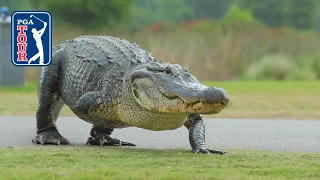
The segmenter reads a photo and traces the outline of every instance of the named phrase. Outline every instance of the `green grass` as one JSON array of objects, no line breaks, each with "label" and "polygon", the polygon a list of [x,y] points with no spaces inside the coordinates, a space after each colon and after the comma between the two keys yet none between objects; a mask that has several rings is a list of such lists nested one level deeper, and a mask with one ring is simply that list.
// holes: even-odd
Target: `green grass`
[{"label": "green grass", "polygon": [[[228,92],[230,99],[230,104],[219,114],[211,117],[234,118],[267,118],[290,119],[320,119],[320,113],[319,109],[320,105],[320,98],[319,94],[320,90],[320,81],[217,81],[213,82],[203,82],[209,86],[219,86],[223,88]],[[0,88],[0,115],[34,115],[38,106],[37,91],[36,93],[37,85],[35,84],[27,84],[26,87],[17,87],[11,88],[5,87]],[[61,115],[72,115],[74,114],[66,106],[62,110]]]},{"label": "green grass", "polygon": [[246,150],[228,150],[228,154],[223,156],[219,155],[212,155],[194,154],[187,150],[178,149],[166,150],[135,149],[131,148],[103,147],[79,147],[51,146],[39,147],[19,148],[0,148],[0,179],[320,179],[320,153],[305,153],[277,152]]},{"label": "green grass", "polygon": [[24,86],[15,86],[11,87],[7,86],[1,86],[0,88],[0,92],[5,92],[22,93],[32,93],[36,92],[38,87],[36,83],[28,83]]},{"label": "green grass", "polygon": [[233,118],[267,118],[290,119],[319,119],[320,115],[319,106],[320,108],[320,98],[319,94],[320,90],[320,81],[222,81],[220,82],[205,82],[206,85],[211,86],[219,86],[224,88],[228,92],[230,99],[230,104],[216,117]]},{"label": "green grass", "polygon": [[209,86],[219,86],[231,92],[251,92],[272,93],[277,93],[304,92],[320,92],[320,81],[315,80],[313,81],[210,81],[202,82],[206,85]]}]

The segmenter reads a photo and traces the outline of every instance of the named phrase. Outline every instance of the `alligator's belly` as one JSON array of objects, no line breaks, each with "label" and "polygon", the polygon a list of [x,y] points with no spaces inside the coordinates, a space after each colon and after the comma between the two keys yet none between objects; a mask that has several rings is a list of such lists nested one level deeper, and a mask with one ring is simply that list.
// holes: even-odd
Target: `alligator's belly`
[{"label": "alligator's belly", "polygon": [[106,113],[106,115],[102,117],[101,116],[97,116],[88,114],[81,114],[74,111],[75,115],[76,115],[81,119],[87,122],[96,126],[102,126],[110,128],[123,128],[133,126],[129,124],[120,120],[115,116],[114,117],[113,113]]},{"label": "alligator's belly", "polygon": [[145,129],[157,131],[166,130],[171,130],[176,129],[182,126],[185,122],[188,115],[189,114],[169,114],[159,113],[157,114],[153,114],[153,116],[146,117],[138,119],[132,119],[126,120],[126,123],[130,124],[130,125]]}]

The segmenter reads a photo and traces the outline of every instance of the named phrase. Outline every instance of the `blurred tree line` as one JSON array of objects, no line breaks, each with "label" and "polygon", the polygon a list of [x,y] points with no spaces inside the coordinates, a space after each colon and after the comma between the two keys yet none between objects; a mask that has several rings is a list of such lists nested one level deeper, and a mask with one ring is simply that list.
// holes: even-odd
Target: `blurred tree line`
[{"label": "blurred tree line", "polygon": [[272,27],[277,26],[286,26],[293,27],[297,29],[303,29],[314,28],[316,21],[316,16],[317,10],[317,6],[316,0],[293,0],[289,1],[269,0],[234,0],[242,8],[250,10],[255,17],[263,22],[267,25]]},{"label": "blurred tree line", "polygon": [[[252,13],[253,17],[268,26],[273,27],[285,26],[292,27],[296,29],[308,29],[316,27],[320,30],[320,0],[228,0],[66,0],[0,0],[0,6],[8,6],[11,12],[21,9],[45,9],[51,12],[54,18],[58,20],[72,25],[76,25],[83,28],[98,28],[107,26],[111,27],[122,22],[131,25],[146,25],[158,22],[173,22],[197,19],[203,19],[207,18],[214,19],[222,19],[228,10],[236,5],[238,9]],[[239,12],[239,17],[243,14]]]},{"label": "blurred tree line", "polygon": [[157,22],[174,22],[178,21],[195,19],[206,18],[222,18],[224,14],[227,10],[234,0],[136,0],[133,6],[132,10],[132,18],[135,23],[144,25],[151,24]]},{"label": "blurred tree line", "polygon": [[[136,0],[136,1],[133,7],[133,18],[136,23],[143,24],[148,24],[160,21],[168,22],[204,18],[212,18],[221,19],[231,7],[237,6],[244,11],[249,11],[252,13],[253,17],[267,25],[267,26],[274,27],[284,26],[293,27],[297,29],[307,29],[315,27],[317,14],[320,9],[320,0],[292,0],[288,1],[272,0],[173,0]],[[243,15],[239,12],[239,16]]]}]

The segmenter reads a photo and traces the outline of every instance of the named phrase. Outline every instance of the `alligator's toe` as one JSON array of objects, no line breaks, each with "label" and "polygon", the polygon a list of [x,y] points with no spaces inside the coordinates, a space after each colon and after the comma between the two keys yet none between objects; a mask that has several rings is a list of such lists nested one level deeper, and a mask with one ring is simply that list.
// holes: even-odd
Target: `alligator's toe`
[{"label": "alligator's toe", "polygon": [[60,133],[56,130],[48,130],[50,131],[45,131],[40,133],[36,136],[35,137],[32,141],[34,144],[39,144],[43,145],[48,144],[56,144],[54,145],[67,144],[65,145],[71,144],[67,139],[60,135]]},{"label": "alligator's toe", "polygon": [[224,155],[226,152],[218,150],[214,150],[201,148],[199,149],[198,149],[195,151],[193,152],[200,154],[217,154]]},{"label": "alligator's toe", "polygon": [[137,145],[127,142],[121,141],[115,138],[110,137],[110,136],[107,135],[102,138],[96,137],[89,137],[86,143],[87,144],[93,145],[108,146],[135,146]]},{"label": "alligator's toe", "polygon": [[135,144],[128,142],[126,142],[120,141],[120,145],[123,146],[137,146]]},{"label": "alligator's toe", "polygon": [[104,140],[100,140],[100,146],[103,146],[104,144]]},{"label": "alligator's toe", "polygon": [[208,149],[209,153],[214,154],[218,154],[222,155],[226,154],[226,152],[218,150],[214,150]]}]

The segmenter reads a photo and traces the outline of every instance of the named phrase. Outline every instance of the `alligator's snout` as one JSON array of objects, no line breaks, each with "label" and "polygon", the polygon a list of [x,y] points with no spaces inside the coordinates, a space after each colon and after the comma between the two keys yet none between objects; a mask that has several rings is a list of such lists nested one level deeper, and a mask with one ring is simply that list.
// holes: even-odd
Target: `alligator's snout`
[{"label": "alligator's snout", "polygon": [[211,88],[207,88],[200,90],[182,90],[178,93],[176,94],[186,103],[192,103],[201,102],[209,104],[217,103],[221,103],[224,105],[228,104],[229,102],[229,97],[227,93],[224,89],[217,87],[209,87]]},{"label": "alligator's snout", "polygon": [[184,103],[193,103],[200,102],[212,104],[213,103],[219,103],[228,104],[229,100],[229,98],[227,92],[223,89],[219,87],[208,87],[199,83],[197,84],[193,84],[193,86],[184,86],[176,87],[175,89],[171,87],[169,88],[161,88],[161,93],[169,98],[174,98],[178,97],[184,101]]},{"label": "alligator's snout", "polygon": [[206,97],[205,99],[207,103],[213,103],[218,102],[224,104],[222,105],[227,105],[229,102],[229,97],[226,91],[223,89],[219,87],[212,87],[210,88],[209,88],[203,92],[205,97]]}]

